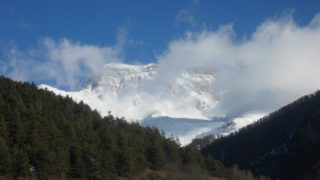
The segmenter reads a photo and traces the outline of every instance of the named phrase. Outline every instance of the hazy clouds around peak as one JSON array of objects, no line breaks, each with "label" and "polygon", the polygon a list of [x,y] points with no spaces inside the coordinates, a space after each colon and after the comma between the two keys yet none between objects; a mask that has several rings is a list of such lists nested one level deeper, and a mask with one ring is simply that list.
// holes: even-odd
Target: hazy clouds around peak
[{"label": "hazy clouds around peak", "polygon": [[165,77],[169,78],[182,69],[202,65],[211,66],[216,69],[215,73],[216,81],[214,87],[217,93],[223,94],[224,99],[216,109],[217,116],[220,115],[237,116],[248,111],[256,111],[269,112],[301,96],[315,91],[320,88],[320,54],[320,21],[319,14],[307,25],[303,26],[296,23],[290,14],[288,14],[278,19],[269,19],[262,23],[249,38],[239,41],[236,37],[231,25],[223,26],[216,31],[206,31],[199,33],[187,33],[185,37],[172,41],[169,45],[168,50],[157,59],[160,65],[159,79]]},{"label": "hazy clouds around peak", "polygon": [[[260,24],[254,33],[247,38],[237,37],[231,25],[223,25],[215,31],[207,30],[198,33],[188,32],[183,36],[171,41],[163,53],[155,57],[155,62],[159,64],[158,72],[151,85],[156,87],[178,75],[183,70],[201,66],[211,66],[215,71],[215,78],[214,89],[217,94],[223,95],[223,99],[216,109],[216,116],[237,116],[252,111],[269,112],[301,96],[315,91],[320,88],[320,15],[318,14],[306,25],[300,25],[296,23],[290,14],[277,19],[268,19]],[[77,87],[81,81],[96,73],[100,72],[103,64],[111,62],[121,62],[120,54],[125,53],[118,45],[112,46],[101,46],[88,45],[66,39],[56,40],[49,38],[43,38],[38,47],[25,52],[12,47],[2,70],[6,75],[17,80],[27,80],[31,81],[37,78],[50,81],[61,87]]]}]

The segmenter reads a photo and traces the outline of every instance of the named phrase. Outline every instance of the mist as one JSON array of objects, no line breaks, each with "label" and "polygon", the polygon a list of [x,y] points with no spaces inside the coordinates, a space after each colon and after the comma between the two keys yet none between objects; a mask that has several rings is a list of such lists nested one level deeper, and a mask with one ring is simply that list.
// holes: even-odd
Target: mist
[{"label": "mist", "polygon": [[221,26],[217,31],[205,31],[198,33],[189,32],[183,37],[170,42],[168,50],[157,58],[159,65],[158,80],[163,81],[170,80],[182,70],[199,66],[209,66],[214,68],[215,78],[214,91],[222,96],[222,100],[214,110],[216,117],[235,117],[249,113],[268,113],[302,96],[313,92],[320,88],[320,14],[316,15],[307,25],[300,25],[295,22],[291,14],[287,14],[277,19],[268,19],[259,25],[256,30],[250,37],[243,39],[237,37],[231,25]]},{"label": "mist", "polygon": [[[180,75],[182,71],[199,67],[209,67],[213,69],[215,77],[213,88],[216,96],[222,97],[220,102],[214,109],[214,118],[223,117],[231,118],[252,113],[268,113],[302,96],[313,92],[320,88],[320,14],[316,15],[307,25],[297,24],[290,13],[279,18],[266,20],[259,25],[254,33],[247,37],[237,37],[232,24],[222,25],[216,30],[204,30],[200,32],[189,32],[169,42],[167,48],[161,53],[156,55],[153,61],[159,65],[157,73],[153,79],[147,83],[155,89],[175,79]],[[121,58],[121,54],[125,54],[119,45],[107,46],[100,46],[88,45],[66,39],[56,40],[48,37],[40,40],[38,47],[25,51],[12,47],[5,59],[1,64],[1,73],[16,80],[29,81],[39,80],[52,82],[54,86],[73,90],[80,87],[84,79],[88,79],[92,76],[101,73],[103,64],[114,62],[126,62]],[[120,41],[122,46],[124,41]]]}]

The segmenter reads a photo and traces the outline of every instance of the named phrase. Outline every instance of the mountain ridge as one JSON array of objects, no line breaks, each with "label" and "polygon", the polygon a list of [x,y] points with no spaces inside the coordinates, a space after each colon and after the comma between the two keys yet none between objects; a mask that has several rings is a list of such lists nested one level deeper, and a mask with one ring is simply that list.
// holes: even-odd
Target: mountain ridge
[{"label": "mountain ridge", "polygon": [[[46,89],[63,96],[69,96],[78,102],[82,101],[98,111],[103,116],[110,114],[120,117],[125,117],[128,121],[135,122],[139,122],[154,126],[165,132],[169,138],[171,135],[179,137],[183,145],[190,143],[192,139],[202,134],[209,133],[220,135],[221,131],[216,128],[222,126],[218,119],[222,116],[217,113],[215,108],[222,99],[222,94],[215,92],[214,85],[215,80],[214,73],[215,69],[205,66],[201,66],[190,69],[186,69],[179,72],[177,78],[163,78],[164,74],[158,74],[159,64],[136,65],[132,65],[117,63],[112,63],[103,65],[103,72],[91,79],[84,88],[78,91],[65,91],[46,85],[40,85],[39,89]],[[162,126],[146,122],[148,119],[166,117],[176,119],[206,120],[211,125],[204,131],[200,122],[197,125],[194,120],[190,125],[194,125],[194,129],[184,136],[182,136],[178,133],[167,132]],[[258,118],[254,117],[247,121],[243,121],[241,127],[251,123]],[[171,120],[166,122],[172,122],[172,126],[178,125]],[[235,128],[231,128],[230,133],[238,128],[236,125]],[[178,132],[184,127],[176,127]],[[227,121],[233,121],[233,119],[229,119],[224,123],[231,124]]]},{"label": "mountain ridge", "polygon": [[92,111],[90,107],[82,102],[77,103],[68,97],[63,97],[42,89],[38,89],[34,83],[16,82],[0,76],[0,179],[129,179],[195,179],[191,177],[202,177],[202,179],[212,179],[212,175],[220,177],[226,176],[228,172],[221,163],[211,158],[207,159],[194,147],[181,147],[173,138],[165,138],[157,128],[143,127],[136,123],[130,123],[112,116],[101,117],[96,111]]},{"label": "mountain ridge", "polygon": [[248,169],[259,175],[269,176],[273,179],[286,179],[290,180],[299,179],[320,179],[320,158],[319,154],[320,150],[320,92],[319,90],[314,93],[302,97],[297,100],[262,118],[256,122],[239,130],[229,135],[215,140],[209,145],[202,149],[202,153],[209,154],[222,161],[225,165],[229,167],[237,165],[242,169]]}]

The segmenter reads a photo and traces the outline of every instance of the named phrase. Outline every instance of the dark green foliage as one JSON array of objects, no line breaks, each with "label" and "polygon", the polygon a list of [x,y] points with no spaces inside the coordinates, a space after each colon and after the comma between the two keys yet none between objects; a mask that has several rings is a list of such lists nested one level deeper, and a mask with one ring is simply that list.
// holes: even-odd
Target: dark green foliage
[{"label": "dark green foliage", "polygon": [[180,162],[181,160],[179,149],[179,145],[174,141],[173,142],[173,138],[169,139],[165,139],[164,143],[164,147],[165,153],[167,158],[166,161],[171,162]]},{"label": "dark green foliage", "polygon": [[261,119],[257,122],[230,135],[216,140],[201,151],[205,154],[210,154],[219,159],[230,167],[236,164],[241,169],[250,169],[256,174],[269,176],[273,178],[288,179],[302,179],[307,177],[311,179],[319,179],[320,160],[320,90],[315,93],[304,97]]},{"label": "dark green foliage", "polygon": [[182,148],[172,139],[165,138],[157,129],[141,127],[136,123],[127,123],[124,119],[115,118],[110,115],[103,118],[96,112],[83,103],[76,103],[69,97],[63,98],[45,90],[38,90],[34,84],[14,82],[4,77],[0,77],[0,177],[37,177],[42,180],[50,177],[57,178],[102,179],[115,179],[119,176],[134,176],[147,170],[159,170],[169,163],[181,166],[192,164],[192,167],[205,167],[204,160],[197,149]]},{"label": "dark green foliage", "polygon": [[198,164],[203,167],[204,167],[205,161],[204,163],[204,158],[195,146],[189,145],[182,149],[181,148],[182,160],[184,164]]},{"label": "dark green foliage", "polygon": [[[156,134],[152,134],[150,131],[147,136],[148,136],[148,140],[149,138],[147,153],[148,151],[147,157],[151,167],[156,170],[160,169],[164,164],[166,159],[165,158],[165,153],[164,148],[160,148],[164,145],[162,135],[161,137],[160,133]],[[156,129],[155,131],[157,131]]]},{"label": "dark green foliage", "polygon": [[212,176],[221,177],[225,177],[229,174],[228,173],[225,169],[223,165],[220,161],[215,160],[210,154],[205,160],[206,168],[206,170],[207,168]]},{"label": "dark green foliage", "polygon": [[29,173],[29,161],[28,156],[26,152],[18,149],[15,149],[13,153],[13,163],[15,168],[14,171],[15,176],[27,176]]},{"label": "dark green foliage", "polygon": [[0,136],[0,173],[3,174],[10,174],[12,171],[12,162],[11,153],[10,155],[9,150],[4,140]]}]

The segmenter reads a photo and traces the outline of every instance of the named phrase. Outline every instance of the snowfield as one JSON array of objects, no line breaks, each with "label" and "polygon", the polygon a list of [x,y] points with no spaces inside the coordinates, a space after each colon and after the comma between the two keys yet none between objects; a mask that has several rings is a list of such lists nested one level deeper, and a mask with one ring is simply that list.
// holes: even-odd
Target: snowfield
[{"label": "snowfield", "polygon": [[227,134],[251,123],[264,115],[262,114],[250,114],[232,119],[223,119],[215,116],[215,108],[221,99],[221,95],[214,92],[214,70],[206,67],[200,67],[179,72],[179,76],[175,79],[160,77],[163,75],[157,73],[158,64],[136,65],[130,65],[124,64],[113,63],[104,65],[104,70],[102,74],[96,76],[90,80],[84,88],[78,91],[65,91],[46,85],[40,85],[39,88],[51,91],[59,95],[71,97],[78,102],[82,101],[98,111],[103,117],[111,112],[112,115],[119,117],[124,117],[128,122],[137,121],[146,126],[151,126],[159,128],[167,136],[172,136],[177,137],[182,145],[188,144],[195,138],[210,134],[214,134],[218,135]]}]

